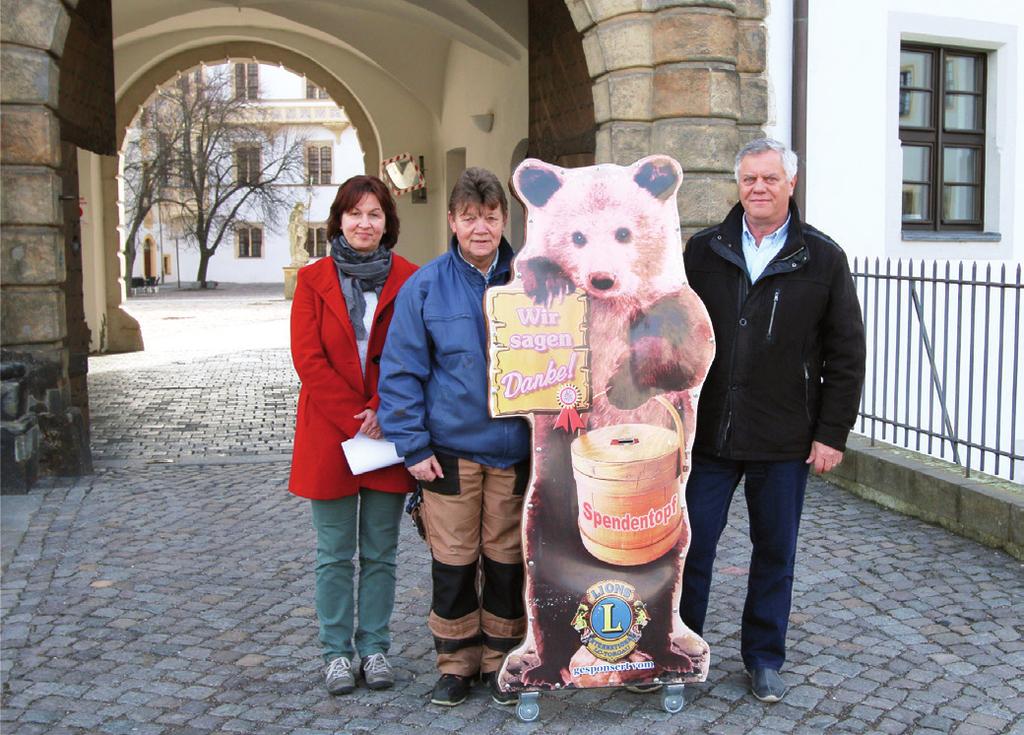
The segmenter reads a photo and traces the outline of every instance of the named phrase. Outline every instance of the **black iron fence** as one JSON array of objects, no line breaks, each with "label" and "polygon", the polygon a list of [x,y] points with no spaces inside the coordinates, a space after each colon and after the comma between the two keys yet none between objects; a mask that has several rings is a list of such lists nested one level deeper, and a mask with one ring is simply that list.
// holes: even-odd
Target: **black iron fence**
[{"label": "black iron fence", "polygon": [[1022,265],[924,262],[854,259],[853,272],[864,318],[867,340],[867,372],[856,430],[863,435],[957,463],[968,477],[973,469],[1022,483],[1024,466],[1024,412],[1021,405],[1021,345]]}]

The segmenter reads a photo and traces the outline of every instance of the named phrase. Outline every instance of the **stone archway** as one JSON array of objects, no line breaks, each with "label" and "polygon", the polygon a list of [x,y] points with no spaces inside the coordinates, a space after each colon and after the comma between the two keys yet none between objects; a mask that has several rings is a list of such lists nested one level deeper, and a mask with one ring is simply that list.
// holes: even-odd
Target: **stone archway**
[{"label": "stone archway", "polygon": [[[327,92],[339,107],[344,108],[356,131],[364,156],[365,170],[369,173],[377,173],[381,156],[380,140],[365,108],[346,85],[334,75],[312,59],[282,46],[260,41],[233,41],[204,45],[184,50],[157,61],[137,75],[118,97],[116,104],[116,130],[118,151],[122,146],[125,133],[138,111],[158,86],[199,64],[220,62],[229,59],[257,59],[264,63],[276,63],[305,76]],[[120,308],[126,298],[123,279],[125,265],[118,228],[121,221],[118,178],[120,174],[118,157],[105,157],[95,162],[102,194],[102,233],[96,240],[107,245],[91,256],[104,260],[96,270],[104,276],[92,286],[103,291],[102,298],[93,295],[92,302],[105,305],[103,315],[93,314],[94,318],[108,325],[100,350],[114,352],[136,351],[143,348],[142,337],[135,322]]]}]

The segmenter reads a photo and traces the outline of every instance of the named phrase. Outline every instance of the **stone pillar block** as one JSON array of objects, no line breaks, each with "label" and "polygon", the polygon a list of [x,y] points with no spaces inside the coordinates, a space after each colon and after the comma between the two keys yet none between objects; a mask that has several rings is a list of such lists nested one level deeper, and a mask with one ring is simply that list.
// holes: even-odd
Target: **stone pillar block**
[{"label": "stone pillar block", "polygon": [[640,12],[643,8],[644,3],[643,0],[585,0],[585,3],[593,20],[598,23],[624,14]]},{"label": "stone pillar block", "polygon": [[743,19],[764,19],[767,15],[767,0],[736,0],[735,5],[736,17]]},{"label": "stone pillar block", "polygon": [[[645,14],[624,16],[599,24],[596,31],[604,68],[611,71],[633,67],[649,67],[653,65],[652,16]],[[590,52],[585,43],[584,47],[589,59]]]},{"label": "stone pillar block", "polygon": [[[612,122],[602,125],[598,131],[598,155],[594,156],[598,163],[614,163],[620,165],[628,165],[645,156],[651,152],[650,136],[651,130],[651,124],[647,123]],[[602,132],[608,136],[607,145],[607,158],[602,148]]]},{"label": "stone pillar block", "polygon": [[4,20],[0,28],[0,41],[46,50],[58,57],[62,55],[63,46],[70,23],[70,17],[61,4],[52,0],[1,0],[0,7]]},{"label": "stone pillar block", "polygon": [[0,307],[0,341],[6,347],[36,343],[58,342],[66,336],[64,292],[60,287],[53,287],[5,287]]},{"label": "stone pillar block", "polygon": [[594,108],[595,124],[599,125],[610,120],[611,120],[611,102],[608,76],[604,76],[593,84],[592,89],[592,93]]},{"label": "stone pillar block", "polygon": [[[650,122],[653,112],[652,99],[652,77],[649,69],[638,69],[626,72],[614,72],[605,78],[608,91],[608,119]],[[599,118],[596,122],[605,122]]]},{"label": "stone pillar block", "polygon": [[768,101],[767,80],[762,74],[739,74],[739,90],[740,108],[739,123],[749,125],[762,125],[767,121]]},{"label": "stone pillar block", "polygon": [[737,32],[736,21],[733,15],[721,10],[686,9],[658,12],[654,25],[653,50],[655,63],[667,63],[683,61],[718,61],[735,64],[737,55]]},{"label": "stone pillar block", "polygon": [[592,79],[599,77],[607,72],[607,67],[598,33],[596,29],[592,29],[585,34],[582,39],[582,44],[589,74]]},{"label": "stone pillar block", "polygon": [[16,285],[58,284],[65,282],[65,268],[63,239],[60,229],[52,227],[3,227],[0,231],[0,282],[3,286]]},{"label": "stone pillar block", "polygon": [[738,125],[737,129],[738,147],[742,147],[746,143],[756,139],[766,137],[763,128],[759,125]]},{"label": "stone pillar block", "polygon": [[719,120],[666,119],[656,121],[652,127],[652,152],[669,154],[680,162],[687,177],[693,172],[727,172],[732,170],[738,146],[736,127],[731,122]]},{"label": "stone pillar block", "polygon": [[684,177],[677,198],[681,223],[682,227],[701,228],[721,221],[738,199],[737,188],[732,174],[702,174]]},{"label": "stone pillar block", "polygon": [[570,14],[573,23],[576,29],[581,33],[592,27],[596,23],[588,8],[586,0],[565,0],[566,5]]},{"label": "stone pillar block", "polygon": [[711,8],[734,12],[736,7],[736,0],[656,0],[648,5],[654,5],[658,10],[674,8],[693,8],[704,9]]},{"label": "stone pillar block", "polygon": [[43,51],[5,44],[0,50],[0,100],[6,103],[43,104],[57,110],[59,100],[58,95],[59,70],[53,58]]},{"label": "stone pillar block", "polygon": [[0,201],[0,221],[5,224],[48,225],[61,224],[62,216],[58,199],[61,188],[61,180],[54,170],[46,167],[14,166],[4,166],[0,172],[0,185],[4,194]]},{"label": "stone pillar block", "polygon": [[57,168],[60,164],[60,124],[55,115],[49,108],[41,105],[4,105],[3,114],[0,118],[0,160],[5,164],[33,164]]},{"label": "stone pillar block", "polygon": [[653,113],[655,118],[678,117],[719,117],[733,119],[739,116],[739,100],[738,77],[730,68],[709,68],[705,65],[680,63],[661,66],[655,69],[653,83]]},{"label": "stone pillar block", "polygon": [[738,50],[736,61],[736,69],[740,72],[764,72],[766,64],[766,32],[763,23],[759,20],[743,20],[738,23],[737,35]]}]

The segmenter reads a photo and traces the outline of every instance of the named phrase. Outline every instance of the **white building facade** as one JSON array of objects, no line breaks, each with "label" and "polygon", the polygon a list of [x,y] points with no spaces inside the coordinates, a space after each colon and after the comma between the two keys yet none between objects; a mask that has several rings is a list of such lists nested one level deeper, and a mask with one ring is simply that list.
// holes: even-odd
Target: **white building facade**
[{"label": "white building facade", "polygon": [[[289,217],[295,204],[302,204],[307,235],[306,249],[312,259],[323,257],[330,250],[326,240],[326,219],[339,185],[353,175],[365,173],[364,154],[355,128],[345,112],[318,87],[307,79],[280,66],[258,63],[251,60],[231,61],[236,92],[255,103],[261,118],[269,124],[286,127],[290,136],[301,139],[304,150],[303,179],[275,185],[285,194],[286,205],[274,223],[264,222],[251,208],[242,210],[209,262],[207,280],[217,282],[256,283],[283,283],[283,268],[290,264]],[[168,211],[158,206],[152,210],[138,236],[137,252],[132,275],[136,280],[189,286],[196,282],[200,252],[181,235]]]}]

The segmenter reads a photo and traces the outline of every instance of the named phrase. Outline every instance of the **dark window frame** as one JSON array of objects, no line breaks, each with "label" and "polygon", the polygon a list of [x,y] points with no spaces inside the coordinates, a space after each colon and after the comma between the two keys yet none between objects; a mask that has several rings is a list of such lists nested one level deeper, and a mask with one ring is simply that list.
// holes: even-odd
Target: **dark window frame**
[{"label": "dark window frame", "polygon": [[251,100],[259,100],[259,64],[248,62],[236,62],[234,65],[234,90],[236,99]]},{"label": "dark window frame", "polygon": [[319,258],[326,257],[328,251],[327,230],[325,223],[311,223],[307,228],[307,236],[305,248],[310,258]]},{"label": "dark window frame", "polygon": [[[927,53],[931,58],[931,87],[907,87],[900,78],[898,114],[904,103],[904,93],[927,92],[931,93],[930,125],[926,127],[898,127],[901,146],[928,146],[929,181],[900,179],[904,184],[928,184],[927,217],[920,220],[902,220],[903,207],[901,202],[901,226],[904,231],[965,232],[980,232],[984,229],[985,179],[985,163],[987,112],[988,52],[965,48],[902,42],[900,51]],[[944,151],[949,148],[970,148],[978,151],[977,184],[945,184],[944,179]],[[978,116],[980,127],[972,131],[946,130],[944,110],[947,96],[971,96],[979,99]],[[946,186],[968,187],[976,190],[977,202],[977,218],[970,220],[946,220],[943,215],[943,195]],[[967,92],[947,89],[945,62],[950,56],[975,58],[979,77],[978,92]]]},{"label": "dark window frame", "polygon": [[242,259],[259,259],[263,257],[263,229],[260,225],[245,224],[236,226],[236,257]]},{"label": "dark window frame", "polygon": [[333,146],[325,143],[310,143],[306,149],[307,182],[311,185],[331,185],[333,174]]},{"label": "dark window frame", "polygon": [[256,185],[260,183],[262,170],[262,158],[260,146],[252,145],[241,145],[235,148],[236,180],[239,185]]}]

